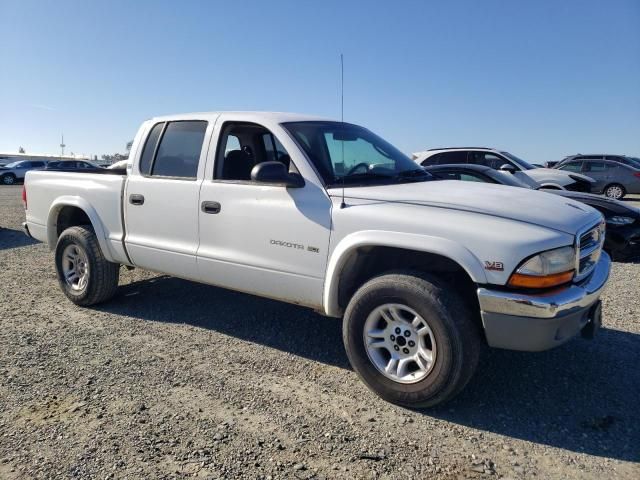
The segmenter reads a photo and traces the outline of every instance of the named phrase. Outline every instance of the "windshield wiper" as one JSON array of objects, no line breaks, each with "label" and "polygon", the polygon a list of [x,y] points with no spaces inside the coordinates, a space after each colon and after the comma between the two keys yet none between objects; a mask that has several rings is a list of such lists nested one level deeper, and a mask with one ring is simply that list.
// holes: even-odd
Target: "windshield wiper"
[{"label": "windshield wiper", "polygon": [[431,174],[423,169],[419,168],[420,169],[408,170],[402,171],[397,174],[397,178],[405,178],[424,177],[428,177],[432,176]]},{"label": "windshield wiper", "polygon": [[423,169],[416,169],[414,170],[408,170],[400,172],[396,175],[395,179],[400,182],[419,182],[433,179],[434,175],[428,172]]},{"label": "windshield wiper", "polygon": [[392,179],[395,177],[392,175],[374,172],[362,172],[360,173],[356,173],[345,175],[341,177],[335,177],[334,182],[338,184],[344,181],[349,181],[367,179]]}]

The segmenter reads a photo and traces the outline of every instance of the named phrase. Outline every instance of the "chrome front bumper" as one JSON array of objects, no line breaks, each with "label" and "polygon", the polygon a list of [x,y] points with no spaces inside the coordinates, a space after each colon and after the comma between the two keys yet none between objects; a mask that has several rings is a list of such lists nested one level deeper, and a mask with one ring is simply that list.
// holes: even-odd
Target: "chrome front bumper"
[{"label": "chrome front bumper", "polygon": [[490,346],[518,350],[538,351],[554,347],[575,336],[589,321],[592,308],[599,299],[608,279],[611,266],[611,261],[607,253],[603,252],[592,274],[581,282],[540,294],[529,294],[510,291],[504,291],[479,288],[477,292],[486,336]]}]

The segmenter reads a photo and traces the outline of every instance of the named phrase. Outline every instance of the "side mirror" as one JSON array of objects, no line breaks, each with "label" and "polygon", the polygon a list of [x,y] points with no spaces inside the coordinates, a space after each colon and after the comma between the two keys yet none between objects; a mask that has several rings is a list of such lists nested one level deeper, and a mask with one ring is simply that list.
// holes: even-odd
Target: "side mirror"
[{"label": "side mirror", "polygon": [[251,180],[256,182],[270,184],[280,185],[289,188],[299,188],[304,186],[305,184],[304,180],[301,175],[294,173],[289,173],[283,163],[276,161],[266,161],[258,164],[254,166],[251,172]]},{"label": "side mirror", "polygon": [[517,171],[515,167],[513,165],[509,164],[503,164],[499,169],[499,170],[508,172],[513,174]]}]

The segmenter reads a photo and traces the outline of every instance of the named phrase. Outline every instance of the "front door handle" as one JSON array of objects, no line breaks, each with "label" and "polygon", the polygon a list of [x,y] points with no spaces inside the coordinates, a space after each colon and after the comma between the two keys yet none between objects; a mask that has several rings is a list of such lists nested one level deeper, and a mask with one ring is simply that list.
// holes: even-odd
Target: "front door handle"
[{"label": "front door handle", "polygon": [[217,214],[219,213],[221,209],[221,205],[219,202],[211,201],[203,201],[201,204],[201,208],[202,212],[209,214]]},{"label": "front door handle", "polygon": [[129,198],[129,202],[133,205],[143,205],[145,200],[143,195],[139,194],[131,194]]}]

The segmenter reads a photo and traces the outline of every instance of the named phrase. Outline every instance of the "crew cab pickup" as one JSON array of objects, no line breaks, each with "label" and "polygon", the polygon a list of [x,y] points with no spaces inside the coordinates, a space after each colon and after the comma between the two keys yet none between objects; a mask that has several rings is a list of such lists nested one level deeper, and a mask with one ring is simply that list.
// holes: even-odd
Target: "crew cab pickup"
[{"label": "crew cab pickup", "polygon": [[601,249],[605,235],[602,214],[583,204],[550,193],[486,184],[437,180],[390,144],[361,126],[313,117],[280,113],[223,112],[166,116],[145,121],[135,137],[126,171],[87,172],[33,171],[27,174],[23,193],[26,212],[25,231],[55,251],[55,266],[62,291],[74,304],[87,306],[108,300],[116,293],[120,266],[138,267],[313,308],[326,316],[343,318],[343,338],[350,362],[367,386],[388,401],[407,406],[432,406],[452,398],[470,380],[484,346],[535,352],[557,346],[580,333],[591,337],[601,322],[600,294],[608,278],[611,260]]}]

